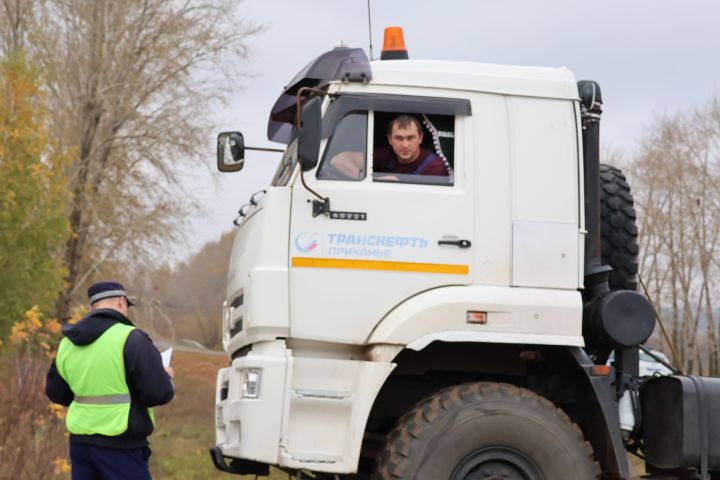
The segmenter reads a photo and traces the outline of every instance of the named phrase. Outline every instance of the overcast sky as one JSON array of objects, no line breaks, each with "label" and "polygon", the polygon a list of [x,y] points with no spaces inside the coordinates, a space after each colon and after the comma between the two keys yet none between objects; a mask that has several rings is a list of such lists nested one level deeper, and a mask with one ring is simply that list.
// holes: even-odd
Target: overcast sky
[{"label": "overcast sky", "polygon": [[[720,0],[609,0],[593,2],[574,0],[447,0],[441,1],[371,0],[373,54],[379,57],[384,26],[402,25],[410,58],[559,67],[567,67],[579,78],[599,81],[604,101],[601,135],[603,145],[632,150],[656,117],[696,107],[720,94]],[[222,129],[243,131],[247,146],[283,146],[267,142],[266,129],[269,110],[286,83],[313,58],[342,40],[347,46],[369,49],[367,0],[244,0],[239,7],[242,16],[266,25],[266,30],[248,42],[253,52],[247,67],[253,76],[241,80],[226,110],[213,115]],[[194,192],[200,192],[206,213],[191,220],[190,253],[231,228],[235,213],[252,193],[267,187],[279,159],[279,154],[247,152],[244,170],[192,185]],[[214,137],[208,139],[208,164],[214,169]]]}]

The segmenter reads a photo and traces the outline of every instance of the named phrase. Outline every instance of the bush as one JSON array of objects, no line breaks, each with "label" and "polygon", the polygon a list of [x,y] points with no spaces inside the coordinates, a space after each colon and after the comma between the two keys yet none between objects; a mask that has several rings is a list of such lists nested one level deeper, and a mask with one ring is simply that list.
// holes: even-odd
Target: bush
[{"label": "bush", "polygon": [[11,333],[6,342],[0,341],[0,380],[4,386],[0,391],[0,405],[4,406],[0,412],[0,479],[24,480],[69,479],[68,444],[67,435],[64,424],[65,408],[50,402],[44,394],[45,376],[60,337],[60,324],[54,319],[43,320],[37,306],[25,313],[25,318],[13,324]]}]

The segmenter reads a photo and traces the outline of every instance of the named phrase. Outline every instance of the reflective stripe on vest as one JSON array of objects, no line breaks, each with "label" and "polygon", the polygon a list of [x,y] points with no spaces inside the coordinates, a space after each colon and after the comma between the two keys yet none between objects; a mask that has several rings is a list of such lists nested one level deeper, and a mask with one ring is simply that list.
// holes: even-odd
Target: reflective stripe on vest
[{"label": "reflective stripe on vest", "polygon": [[63,338],[58,348],[56,363],[59,374],[69,385],[75,396],[66,414],[66,427],[70,433],[81,435],[99,434],[107,436],[118,436],[127,430],[131,401],[129,389],[126,382],[123,350],[126,340],[135,327],[116,322],[91,344],[80,346],[75,345],[68,338]]},{"label": "reflective stripe on vest", "polygon": [[81,396],[74,396],[73,401],[83,404],[108,405],[115,404],[131,403],[131,396],[128,394],[119,394],[117,395],[95,396],[91,397]]}]

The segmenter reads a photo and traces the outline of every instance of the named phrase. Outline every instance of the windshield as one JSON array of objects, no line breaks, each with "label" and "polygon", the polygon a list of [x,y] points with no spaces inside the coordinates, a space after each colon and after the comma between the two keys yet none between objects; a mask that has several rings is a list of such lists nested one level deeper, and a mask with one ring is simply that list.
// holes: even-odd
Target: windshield
[{"label": "windshield", "polygon": [[282,157],[272,181],[272,186],[286,186],[297,163],[297,149],[298,141],[296,137],[288,146]]},{"label": "windshield", "polygon": [[[641,361],[653,363],[660,363],[656,359],[651,356],[643,351],[639,351],[639,360]],[[652,350],[651,352],[656,356],[665,362],[670,363],[668,357],[663,353],[658,351]],[[614,361],[614,352],[612,352],[608,359],[608,364]]]},{"label": "windshield", "polygon": [[[657,363],[658,361],[647,353],[641,351],[640,354],[640,359],[641,361],[652,362]],[[659,358],[663,361],[667,363],[669,363],[669,361],[667,357],[662,353],[658,351],[652,351],[652,354]]]}]

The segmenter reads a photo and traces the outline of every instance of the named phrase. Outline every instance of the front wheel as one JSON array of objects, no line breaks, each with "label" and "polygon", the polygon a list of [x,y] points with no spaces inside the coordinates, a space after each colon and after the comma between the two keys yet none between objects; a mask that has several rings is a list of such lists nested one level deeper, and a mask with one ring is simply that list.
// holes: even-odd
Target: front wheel
[{"label": "front wheel", "polygon": [[577,426],[560,410],[547,400],[528,390],[506,384],[492,383],[469,383],[445,389],[420,402],[416,407],[400,419],[386,441],[376,467],[374,479],[453,480],[551,480],[564,478],[578,480],[597,479],[600,474],[599,465],[594,461],[592,449]]}]

